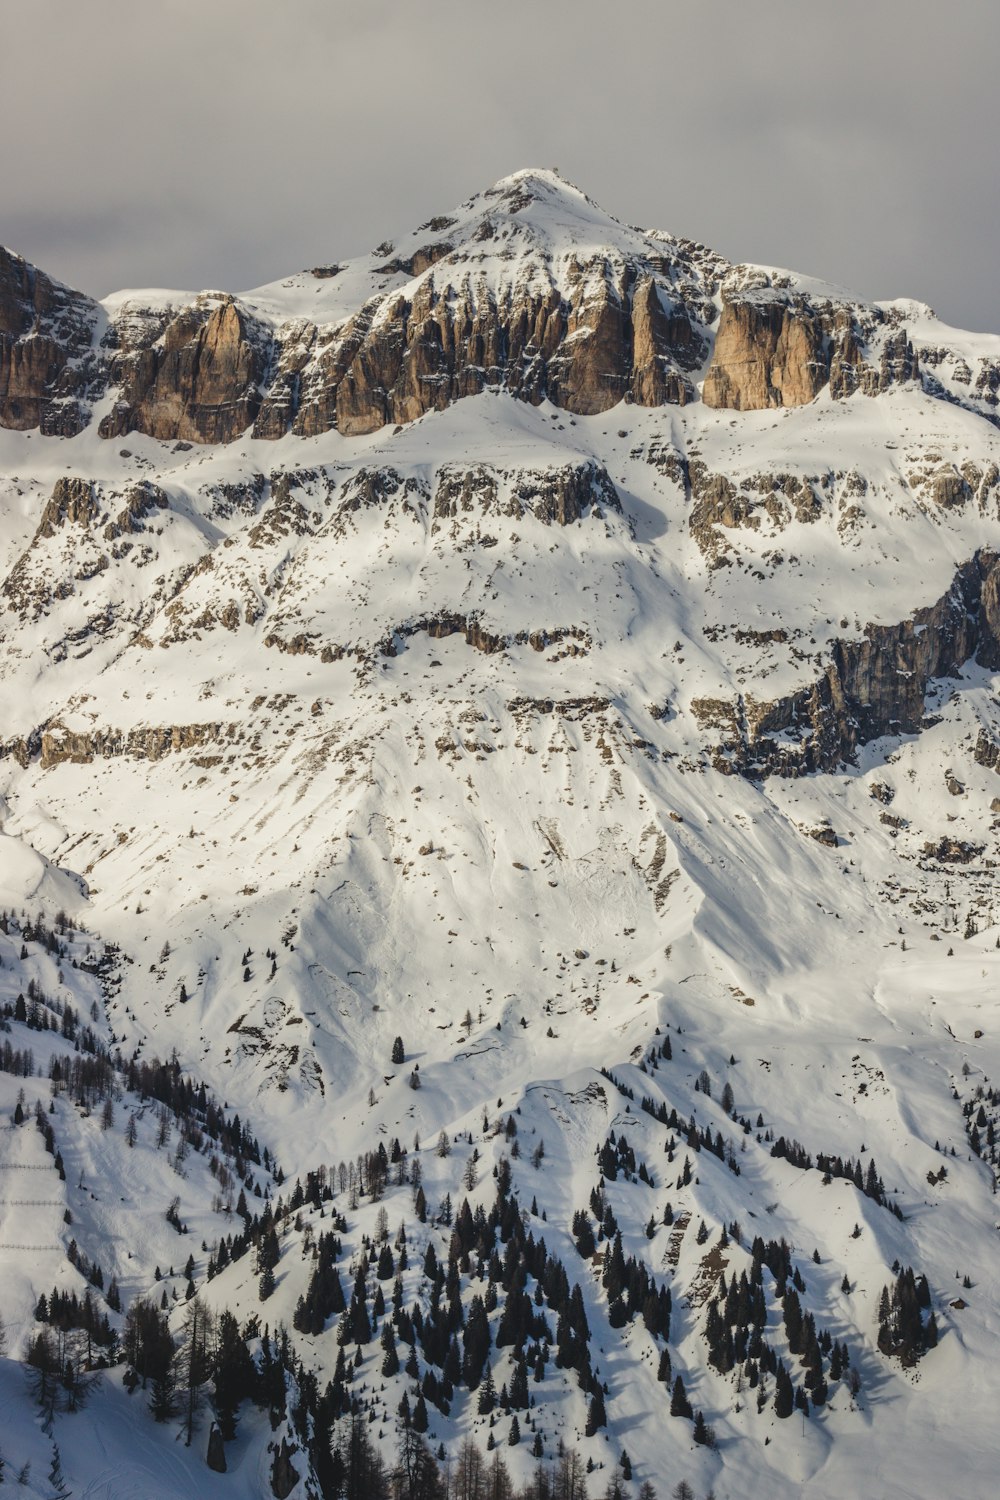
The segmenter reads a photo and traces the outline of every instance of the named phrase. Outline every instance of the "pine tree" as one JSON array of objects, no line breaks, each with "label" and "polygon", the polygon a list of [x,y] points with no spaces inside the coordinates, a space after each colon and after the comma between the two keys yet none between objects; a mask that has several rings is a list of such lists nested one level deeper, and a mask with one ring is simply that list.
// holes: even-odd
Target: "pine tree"
[{"label": "pine tree", "polygon": [[478,1405],[478,1411],[480,1415],[488,1415],[493,1411],[497,1403],[497,1395],[493,1379],[491,1366],[487,1364],[486,1377],[480,1387]]},{"label": "pine tree", "polygon": [[383,1325],[381,1337],[382,1348],[385,1352],[381,1370],[382,1375],[387,1378],[395,1375],[399,1372],[400,1364],[396,1347],[396,1341],[391,1322],[387,1320]]},{"label": "pine tree", "polygon": [[775,1393],[774,1404],[775,1414],[778,1418],[785,1419],[791,1416],[794,1408],[794,1391],[790,1377],[786,1368],[782,1362],[777,1370],[775,1380]]},{"label": "pine tree", "polygon": [[391,1055],[391,1061],[393,1065],[401,1065],[405,1063],[405,1051],[403,1042],[401,1036],[397,1036],[394,1040]]},{"label": "pine tree", "polygon": [[182,1329],[182,1341],[177,1356],[177,1383],[183,1391],[184,1426],[187,1447],[191,1445],[203,1399],[203,1389],[211,1374],[209,1346],[213,1331],[213,1319],[195,1296],[188,1305]]},{"label": "pine tree", "polygon": [[53,1335],[47,1327],[43,1327],[29,1342],[25,1360],[30,1372],[30,1390],[46,1422],[50,1422],[55,1411],[61,1374],[61,1362]]},{"label": "pine tree", "polygon": [[602,1391],[599,1385],[594,1390],[588,1408],[584,1434],[590,1438],[606,1425],[607,1421],[605,1405]]},{"label": "pine tree", "polygon": [[678,1373],[675,1379],[670,1407],[670,1415],[676,1417],[691,1418],[693,1413],[681,1375]]},{"label": "pine tree", "polygon": [[236,1435],[237,1422],[236,1417],[240,1404],[254,1393],[256,1382],[256,1371],[251,1356],[241,1335],[235,1316],[227,1308],[219,1316],[212,1360],[213,1404],[220,1431],[224,1441],[231,1441]]}]

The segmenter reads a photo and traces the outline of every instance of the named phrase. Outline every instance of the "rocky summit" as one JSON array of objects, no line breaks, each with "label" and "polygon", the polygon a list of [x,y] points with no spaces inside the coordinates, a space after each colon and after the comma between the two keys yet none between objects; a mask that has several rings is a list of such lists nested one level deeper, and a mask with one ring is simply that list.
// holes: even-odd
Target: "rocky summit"
[{"label": "rocky summit", "polygon": [[936,1495],[988,1493],[998,1457],[991,1390],[1000,1312],[996,1204],[1000,949],[1000,338],[950,329],[916,301],[867,302],[802,274],[729,262],[699,243],[621,224],[553,171],[522,171],[355,260],[331,261],[251,292],[125,292],[98,302],[0,250],[0,1316],[0,1455],[30,1494],[346,1497],[559,1497]]}]

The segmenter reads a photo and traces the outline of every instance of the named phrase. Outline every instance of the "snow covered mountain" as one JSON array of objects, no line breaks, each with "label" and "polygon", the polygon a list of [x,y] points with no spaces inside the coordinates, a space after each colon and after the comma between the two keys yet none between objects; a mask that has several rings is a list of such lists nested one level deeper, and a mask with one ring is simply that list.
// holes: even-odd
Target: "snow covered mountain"
[{"label": "snow covered mountain", "polygon": [[[7,1353],[0,1385],[0,1451],[34,1494],[51,1494],[54,1441],[71,1491],[93,1495],[378,1493],[379,1479],[352,1467],[363,1428],[404,1493],[478,1495],[503,1458],[515,1486],[582,1496],[690,1484],[695,1493],[917,1496],[987,1493],[997,1457],[989,1379],[1000,1317],[995,1208],[1000,747],[1000,338],[951,330],[915,302],[869,303],[798,274],[728,263],[699,244],[619,224],[553,172],[527,171],[365,256],[242,294],[127,291],[98,304],[0,250],[0,880],[5,1140],[0,1156]],[[62,1386],[37,1392],[40,1328],[79,1341],[83,1313],[38,1319],[39,1298],[89,1290],[124,1352],[90,1395],[89,1434]],[[205,1468],[208,1416],[188,1449],[200,1386],[246,1397],[222,1475]],[[155,1422],[135,1309],[151,1300],[180,1349]],[[237,1377],[218,1330],[200,1366],[191,1308],[236,1315],[255,1375]]]}]

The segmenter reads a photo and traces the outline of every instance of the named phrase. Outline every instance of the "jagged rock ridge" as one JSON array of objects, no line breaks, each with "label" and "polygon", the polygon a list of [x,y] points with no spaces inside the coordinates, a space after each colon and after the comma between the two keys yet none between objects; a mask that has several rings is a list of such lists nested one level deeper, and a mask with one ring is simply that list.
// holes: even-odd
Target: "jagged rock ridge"
[{"label": "jagged rock ridge", "polygon": [[[6,251],[0,264],[0,424],[57,434],[78,432],[90,415],[86,399],[109,389],[114,397],[98,428],[110,440],[135,431],[165,440],[229,444],[248,431],[258,438],[312,436],[334,429],[351,436],[406,422],[485,390],[507,392],[534,404],[546,400],[575,415],[599,414],[623,402],[655,407],[703,399],[712,407],[751,410],[806,404],[827,387],[836,400],[921,378],[921,360],[900,309],[853,302],[845,294],[800,286],[787,274],[729,265],[702,247],[662,234],[625,230],[552,173],[522,172],[435,222],[445,237],[424,242],[418,229],[410,254],[383,252],[239,297],[210,291],[185,302],[110,299],[106,319],[89,299],[68,291]],[[926,349],[927,390],[990,415],[997,404],[1000,360],[984,355],[975,376],[962,355],[936,345]],[[333,301],[329,320],[310,314],[298,284],[307,279],[347,290]]]}]

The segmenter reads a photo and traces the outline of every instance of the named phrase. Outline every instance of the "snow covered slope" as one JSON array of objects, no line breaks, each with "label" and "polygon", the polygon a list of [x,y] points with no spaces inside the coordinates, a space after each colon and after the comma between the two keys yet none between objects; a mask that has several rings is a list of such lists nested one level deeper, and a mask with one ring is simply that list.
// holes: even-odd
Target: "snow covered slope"
[{"label": "snow covered slope", "polygon": [[[945,328],[916,303],[862,304],[842,290],[774,269],[728,265],[701,245],[620,225],[552,173],[523,172],[357,262],[319,268],[243,295],[128,292],[91,311],[19,269],[2,332],[9,407],[0,408],[0,906],[9,913],[0,980],[11,1049],[34,1058],[0,1075],[2,1195],[13,1204],[18,1171],[52,1161],[34,1115],[50,1119],[67,1174],[2,1242],[9,1356],[26,1354],[53,1281],[81,1295],[96,1262],[119,1284],[118,1334],[137,1298],[166,1295],[176,1337],[191,1303],[237,1314],[258,1367],[267,1362],[263,1325],[289,1328],[289,1409],[268,1432],[247,1408],[229,1453],[246,1493],[337,1494],[308,1372],[353,1396],[395,1465],[399,1399],[428,1400],[427,1443],[449,1473],[466,1439],[495,1436],[519,1486],[563,1444],[592,1464],[586,1492],[689,1481],[698,1492],[904,1496],[987,1492],[997,1456],[988,1380],[1000,1317],[995,1210],[1000,751],[1000,430],[1000,342]],[[454,1272],[465,1325],[490,1284],[493,1382],[511,1396],[522,1346],[496,1341],[517,1276],[454,1238],[461,1199],[489,1213],[513,1193],[524,1211],[523,1231],[496,1230],[555,1340],[567,1306],[519,1234],[542,1238],[586,1306],[588,1360],[545,1358],[509,1445],[510,1413],[482,1410],[480,1369],[441,1396],[431,1338],[389,1375],[377,1331],[349,1377],[336,1371],[344,1311],[299,1328],[321,1236],[335,1228],[346,1300],[360,1270],[374,1309],[384,1208],[394,1240],[385,1312],[436,1305],[427,1247]],[[144,1412],[126,1468],[124,1365],[91,1396],[97,1447],[71,1412],[50,1418],[68,1483],[82,1494],[142,1493],[162,1430]],[[778,1374],[745,1346],[721,1355],[712,1298],[756,1264],[766,1308],[758,1335],[808,1396],[809,1417],[776,1415]],[[67,1048],[16,1003],[31,983],[87,1017],[108,1071],[91,1101],[58,1089],[49,1064]],[[908,1266],[925,1281],[939,1339],[919,1357],[879,1335],[880,1293]],[[634,1306],[604,1283],[620,1245],[672,1299],[669,1339]],[[47,1433],[18,1445],[28,1394],[4,1368],[0,1447],[11,1467],[50,1462]],[[786,1324],[792,1274],[820,1333],[822,1392]],[[197,1132],[163,1079],[150,1100],[136,1054],[193,1080]],[[671,1410],[663,1349],[716,1442]],[[165,1496],[221,1484],[194,1459],[158,1480]],[[259,1247],[274,1217],[281,1247],[275,1289],[261,1301]],[[41,383],[27,345],[45,335],[66,361]],[[363,1163],[382,1145],[390,1162],[384,1184]]]}]

